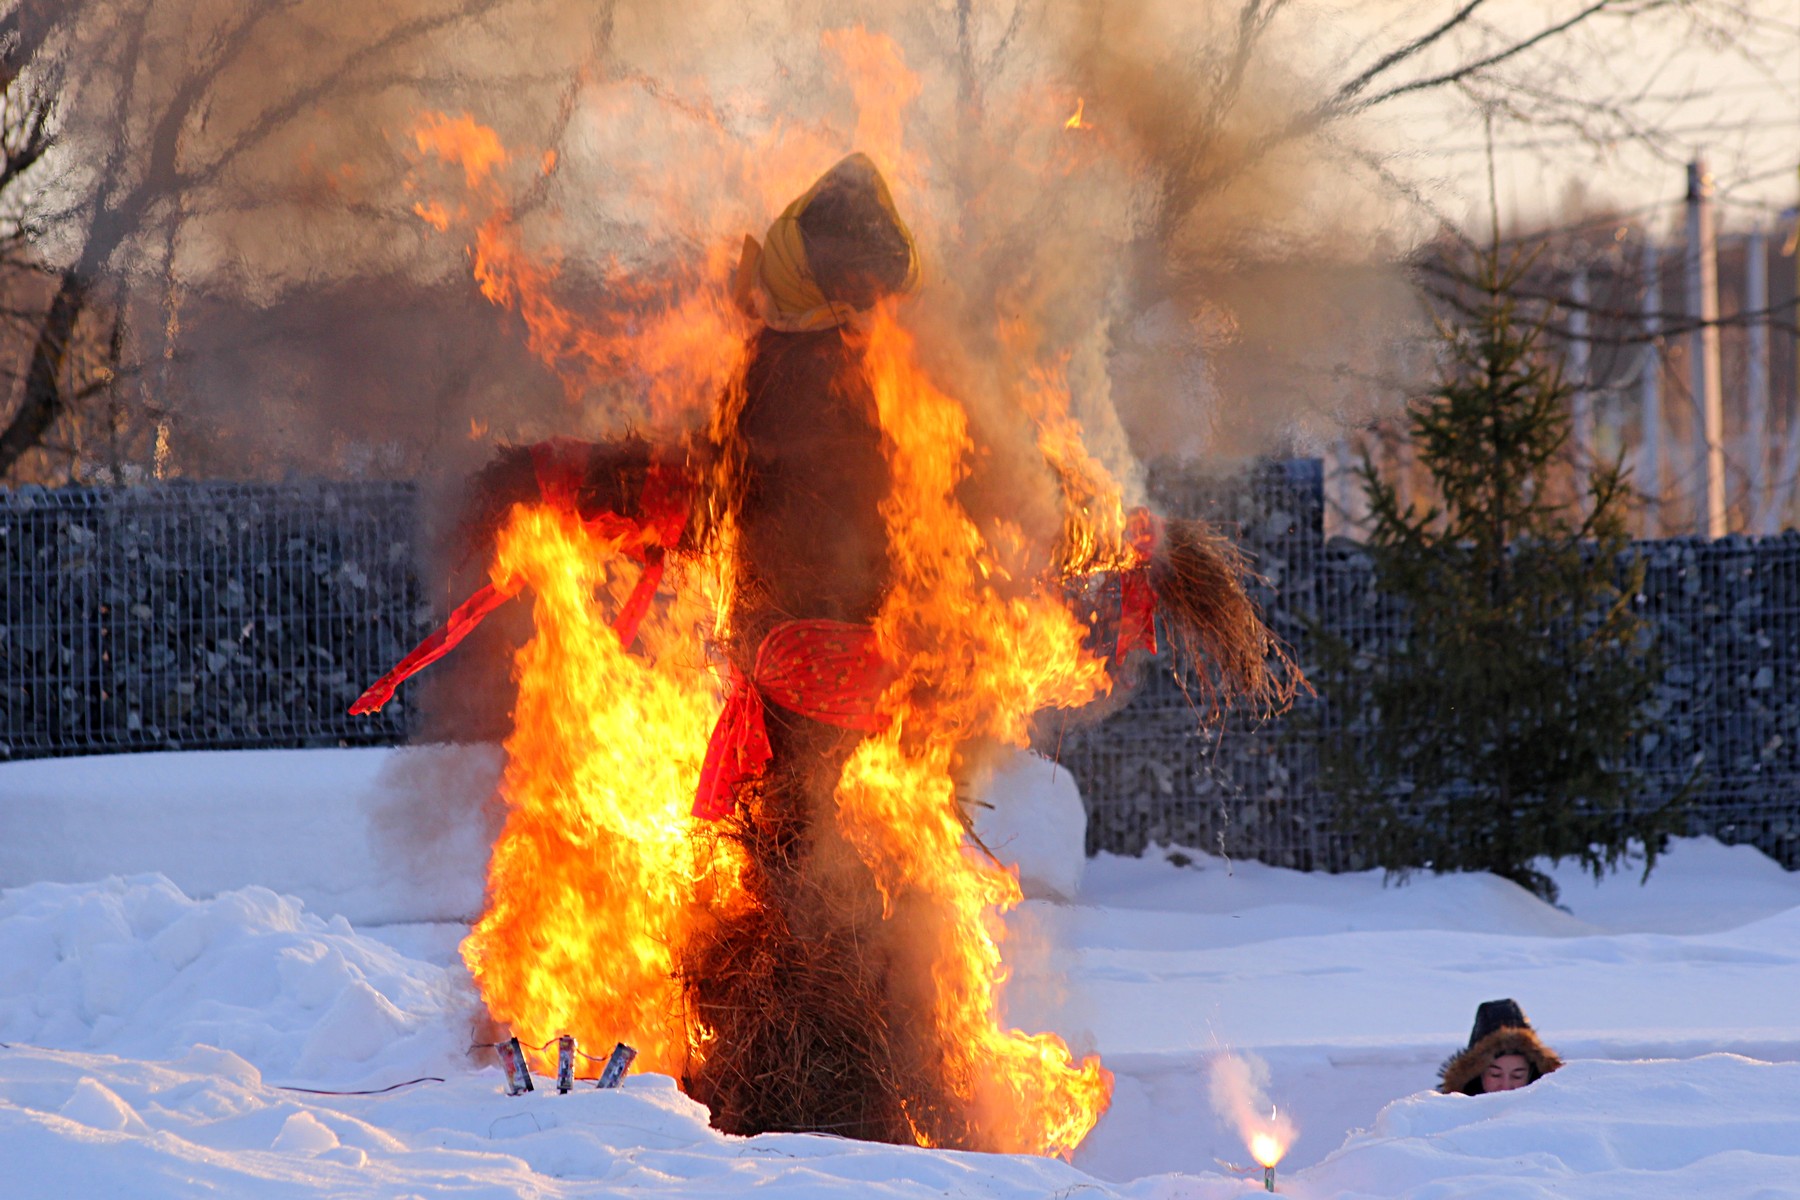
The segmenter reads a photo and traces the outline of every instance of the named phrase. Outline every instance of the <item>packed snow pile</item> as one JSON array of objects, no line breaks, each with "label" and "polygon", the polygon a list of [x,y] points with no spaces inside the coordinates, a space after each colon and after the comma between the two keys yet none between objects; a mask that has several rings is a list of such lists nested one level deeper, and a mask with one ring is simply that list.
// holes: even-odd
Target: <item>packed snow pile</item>
[{"label": "packed snow pile", "polygon": [[988,851],[1017,872],[1024,895],[1031,898],[1067,901],[1076,898],[1086,865],[1086,815],[1078,786],[1065,768],[1030,752],[1018,752],[1003,759],[983,788],[974,814],[973,827]]},{"label": "packed snow pile", "polygon": [[486,862],[497,818],[490,804],[502,762],[500,747],[481,744],[359,749],[141,753],[0,763],[0,888],[42,881],[77,883],[115,875],[161,872],[190,896],[205,897],[253,884],[296,896],[321,917],[340,914],[356,924],[469,920],[480,911]]},{"label": "packed snow pile", "polygon": [[[1030,899],[1009,917],[1007,1015],[1099,1053],[1117,1078],[1113,1105],[1071,1163],[863,1144],[821,1135],[722,1136],[666,1076],[631,1075],[621,1089],[505,1095],[494,1053],[472,1048],[481,1006],[454,949],[466,924],[403,925],[344,918],[337,899],[370,913],[433,914],[448,877],[405,867],[349,890],[344,867],[472,843],[490,815],[458,801],[411,852],[400,838],[428,808],[434,760],[345,752],[161,756],[150,793],[185,795],[157,820],[126,770],[82,760],[0,766],[8,827],[32,826],[36,883],[18,879],[28,859],[0,846],[16,886],[0,891],[0,1153],[8,1195],[252,1196],[601,1195],[734,1196],[758,1187],[791,1197],[976,1195],[1001,1200],[1096,1194],[1134,1200],[1240,1200],[1262,1186],[1240,1130],[1210,1102],[1223,1056],[1261,1060],[1263,1092],[1299,1130],[1278,1170],[1278,1192],[1304,1197],[1800,1197],[1800,880],[1748,848],[1679,841],[1642,888],[1633,873],[1596,882],[1560,869],[1566,911],[1489,876],[1420,877],[1402,888],[1378,875],[1312,876],[1183,850],[1087,862],[1073,901]],[[1568,1065],[1518,1092],[1474,1097],[1434,1094],[1438,1063],[1465,1044],[1477,1003],[1512,995]],[[134,869],[166,862],[216,884],[232,871],[295,883],[306,901],[256,885],[192,889],[155,872],[77,881],[98,851],[83,839],[96,826]],[[1024,822],[1014,842],[1049,897],[1075,885],[1065,861],[1074,823]],[[343,802],[312,838],[283,838],[294,814],[265,809],[269,796],[297,803],[310,789]],[[1059,777],[1034,766],[1009,782],[1013,812],[1031,811],[1033,781],[1054,792]],[[196,819],[233,796],[258,799],[218,824]],[[12,782],[30,775],[36,824],[18,812]],[[59,798],[81,816],[54,835]]]},{"label": "packed snow pile", "polygon": [[321,1097],[272,1089],[241,1058],[205,1048],[166,1063],[15,1047],[0,1060],[0,1159],[6,1163],[6,1195],[89,1197],[285,1197],[598,1196],[737,1197],[753,1191],[786,1198],[982,1196],[1023,1200],[1090,1189],[1093,1182],[1060,1161],[1017,1156],[941,1153],[810,1135],[727,1138],[709,1129],[704,1112],[663,1076],[630,1076],[619,1089],[503,1096],[494,1069],[376,1097]]},{"label": "packed snow pile", "polygon": [[1371,1130],[1354,1136],[1308,1176],[1330,1182],[1320,1195],[1391,1196],[1572,1196],[1640,1200],[1644,1197],[1800,1197],[1800,1063],[1773,1064],[1727,1055],[1709,1055],[1689,1061],[1575,1062],[1525,1089],[1480,1097],[1418,1095],[1385,1107]]},{"label": "packed snow pile", "polygon": [[327,922],[304,911],[296,900],[251,887],[204,901],[192,900],[159,874],[84,885],[43,883],[0,893],[0,1042],[155,1059],[181,1058],[196,1044],[219,1048],[279,1082],[346,1089],[460,1068],[476,1009],[465,971],[419,962],[353,930],[340,915]]}]

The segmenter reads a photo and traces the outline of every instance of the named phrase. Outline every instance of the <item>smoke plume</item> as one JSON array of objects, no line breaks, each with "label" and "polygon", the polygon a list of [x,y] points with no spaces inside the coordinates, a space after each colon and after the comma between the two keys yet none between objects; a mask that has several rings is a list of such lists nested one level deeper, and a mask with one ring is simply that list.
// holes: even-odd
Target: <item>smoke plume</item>
[{"label": "smoke plume", "polygon": [[45,247],[112,280],[127,312],[140,396],[168,417],[175,464],[190,474],[463,475],[496,441],[691,423],[711,399],[646,408],[657,383],[615,356],[582,360],[574,339],[548,343],[522,310],[479,301],[470,273],[473,225],[429,204],[469,203],[463,183],[415,137],[422,119],[468,119],[496,137],[485,212],[504,211],[510,247],[551,274],[546,289],[573,323],[607,334],[698,289],[721,289],[743,233],[759,234],[782,205],[842,154],[861,148],[880,162],[925,251],[926,277],[915,323],[931,366],[955,383],[977,420],[985,475],[1025,518],[1051,519],[1022,393],[1035,371],[1065,383],[1089,447],[1126,482],[1138,457],[1167,451],[1232,457],[1287,443],[1356,397],[1343,381],[1367,372],[1400,305],[1398,281],[1368,253],[1384,233],[1349,179],[1342,126],[1328,138],[1302,128],[1309,96],[1300,26],[1273,25],[1254,55],[1233,58],[1238,4],[1139,0],[1109,4],[651,3],[646,0],[412,0],[375,11],[348,0],[243,7],[192,0],[76,0],[72,5],[61,166],[50,192],[67,210]]},{"label": "smoke plume", "polygon": [[[1263,1155],[1266,1148],[1273,1151],[1273,1157],[1262,1163],[1267,1166],[1280,1157],[1293,1142],[1297,1132],[1291,1117],[1275,1108],[1268,1098],[1269,1070],[1266,1060],[1249,1053],[1221,1052],[1212,1058],[1209,1083],[1209,1100],[1216,1114],[1234,1127],[1254,1155]],[[1258,1138],[1273,1140],[1259,1146]]]}]

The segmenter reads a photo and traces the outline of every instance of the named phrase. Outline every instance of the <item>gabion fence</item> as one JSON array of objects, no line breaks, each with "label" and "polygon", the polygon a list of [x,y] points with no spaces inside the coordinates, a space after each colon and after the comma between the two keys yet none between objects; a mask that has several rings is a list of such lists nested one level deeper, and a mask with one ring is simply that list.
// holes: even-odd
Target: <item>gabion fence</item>
[{"label": "gabion fence", "polygon": [[[0,490],[0,759],[127,750],[372,745],[404,742],[412,716],[404,691],[376,717],[348,717],[347,703],[431,629],[435,618],[416,577],[416,492],[406,484],[353,483],[297,485],[178,484],[143,490]],[[1641,609],[1656,625],[1667,672],[1657,698],[1661,720],[1636,751],[1654,798],[1690,781],[1696,831],[1756,845],[1792,869],[1800,860],[1800,534],[1763,539],[1679,539],[1638,544],[1648,563]],[[1194,845],[1303,869],[1352,870],[1372,864],[1334,824],[1331,798],[1319,790],[1315,747],[1285,717],[1259,722],[1238,717],[1205,731],[1169,669],[1149,669],[1126,706],[1093,728],[1060,736],[1056,751],[1078,780],[1090,806],[1089,849],[1138,854],[1152,841]],[[1257,589],[1272,627],[1304,656],[1311,618],[1355,644],[1372,646],[1397,633],[1396,615],[1374,588],[1372,565],[1358,544],[1324,537],[1320,464],[1299,460],[1263,465],[1241,479],[1219,484],[1168,466],[1151,471],[1152,500],[1168,514],[1209,518],[1236,533],[1266,581]]]},{"label": "gabion fence", "polygon": [[[1652,804],[1687,785],[1695,832],[1755,845],[1790,869],[1800,866],[1800,537],[1791,532],[1773,538],[1675,539],[1635,544],[1647,565],[1639,610],[1653,623],[1667,672],[1656,696],[1657,726],[1634,750]],[[1236,717],[1203,732],[1174,674],[1159,662],[1123,708],[1091,729],[1065,739],[1060,756],[1079,782],[1089,807],[1088,849],[1137,854],[1152,842],[1184,844],[1302,869],[1349,870],[1374,865],[1333,821],[1334,799],[1319,788],[1316,743],[1295,725],[1330,722],[1329,697],[1304,700],[1290,716],[1258,722]],[[1358,543],[1322,537],[1322,482],[1316,462],[1264,465],[1234,485],[1219,485],[1167,468],[1152,472],[1150,489],[1159,507],[1174,515],[1204,517],[1235,530],[1266,581],[1258,593],[1272,627],[1306,660],[1309,618],[1353,645],[1374,649],[1401,631],[1400,614],[1375,590],[1373,564]]]},{"label": "gabion fence", "polygon": [[408,713],[402,697],[376,717],[349,718],[344,709],[366,685],[428,631],[432,620],[414,573],[416,494],[408,484],[344,483],[307,485],[170,484],[151,489],[27,488],[0,492],[0,759],[106,751],[387,744],[405,739]]}]

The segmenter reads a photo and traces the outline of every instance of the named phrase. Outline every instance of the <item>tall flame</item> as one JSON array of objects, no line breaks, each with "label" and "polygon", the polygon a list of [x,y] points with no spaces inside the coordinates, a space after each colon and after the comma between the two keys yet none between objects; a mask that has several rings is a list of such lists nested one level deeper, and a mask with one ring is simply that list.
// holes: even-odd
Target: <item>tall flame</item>
[{"label": "tall flame", "polygon": [[963,406],[932,383],[917,366],[912,339],[886,308],[871,323],[865,355],[895,483],[883,506],[895,579],[874,625],[884,654],[901,672],[888,695],[892,717],[887,730],[862,742],[846,766],[838,790],[839,820],[877,879],[891,910],[906,895],[920,896],[941,922],[940,943],[931,970],[937,986],[936,1018],[942,1043],[952,1048],[951,1085],[981,1113],[995,1149],[1068,1154],[1090,1130],[1109,1100],[1111,1077],[1092,1056],[1077,1065],[1060,1037],[1001,1029],[997,1022],[1002,971],[998,915],[1021,899],[1017,878],[970,847],[957,808],[953,775],[958,753],[970,739],[987,738],[1022,746],[1031,714],[1045,707],[1082,704],[1109,687],[1103,663],[1082,651],[1082,628],[1057,598],[1023,586],[1003,589],[993,553],[955,496],[971,448]]},{"label": "tall flame", "polygon": [[673,967],[690,907],[700,898],[729,905],[735,890],[735,864],[726,842],[697,837],[689,810],[698,773],[696,747],[704,745],[719,703],[704,667],[703,639],[712,615],[706,595],[678,593],[640,628],[640,652],[627,653],[595,598],[597,589],[619,603],[635,581],[637,569],[570,512],[541,506],[517,509],[499,540],[492,574],[502,588],[525,584],[534,598],[535,636],[518,655],[519,692],[502,791],[509,813],[490,862],[488,907],[462,949],[491,1014],[532,1047],[570,1031],[592,1046],[629,1039],[647,1069],[680,1074],[689,1049]]},{"label": "tall flame", "polygon": [[[412,210],[427,224],[442,232],[457,224],[471,226],[473,273],[485,299],[520,316],[530,350],[558,374],[572,403],[604,393],[623,414],[657,427],[672,427],[697,420],[712,397],[728,383],[740,359],[745,322],[720,288],[704,286],[730,274],[730,248],[721,244],[669,274],[646,278],[613,269],[605,280],[609,303],[603,312],[577,311],[557,296],[564,275],[555,246],[527,248],[499,175],[514,159],[494,131],[465,114],[459,117],[427,112],[417,118],[412,134],[419,154],[461,168],[467,196],[453,207],[438,199],[416,200]],[[556,157],[548,152],[538,159],[541,174],[552,170]]]},{"label": "tall flame", "polygon": [[[872,627],[896,677],[879,702],[883,724],[852,751],[836,787],[838,825],[877,882],[888,918],[919,932],[921,976],[945,1089],[967,1112],[975,1143],[996,1150],[1069,1155],[1108,1106],[1112,1077],[1092,1055],[1078,1061],[1061,1038],[1003,1027],[1003,913],[1022,898],[1016,877],[969,843],[955,783],[980,745],[1025,745],[1034,712],[1086,703],[1112,686],[1053,578],[1027,577],[1018,564],[1054,559],[1065,571],[1107,565],[1118,555],[1124,524],[1121,488],[1083,447],[1059,359],[1020,321],[1002,327],[1000,341],[1024,411],[1038,424],[1040,452],[1062,481],[1068,517],[1058,555],[1018,555],[1028,536],[1015,522],[975,522],[958,497],[974,454],[969,415],[953,387],[929,375],[901,311],[884,305],[854,337],[873,396],[893,486],[881,505],[892,579]],[[607,622],[640,576],[621,544],[560,507],[518,507],[499,537],[491,572],[496,585],[531,596],[535,635],[517,656],[518,697],[502,792],[509,813],[491,859],[487,908],[462,949],[490,1013],[531,1047],[570,1032],[590,1047],[630,1041],[645,1068],[685,1077],[706,1057],[714,1032],[695,1023],[677,977],[686,940],[709,921],[749,903],[741,849],[688,815],[709,734],[723,702],[715,643],[726,619],[737,551],[730,523],[714,512],[703,548],[679,560],[629,653]],[[725,294],[736,245],[708,241],[685,262],[646,276],[613,270],[604,313],[571,303],[556,247],[527,243],[502,184],[509,169],[556,170],[549,155],[515,155],[473,118],[426,114],[413,132],[420,156],[461,169],[463,199],[419,199],[415,211],[430,227],[467,233],[475,278],[490,301],[519,315],[532,348],[562,375],[572,400],[609,388],[629,392],[637,406],[611,411],[690,429],[738,379],[748,327]],[[858,96],[861,144],[897,167],[898,194],[922,177],[901,146],[901,111],[919,90],[889,39],[847,30],[825,38]],[[775,135],[744,183],[764,200],[790,193],[807,175]],[[697,106],[692,117],[721,137],[718,114]],[[816,175],[818,146],[795,134],[802,149]]]}]

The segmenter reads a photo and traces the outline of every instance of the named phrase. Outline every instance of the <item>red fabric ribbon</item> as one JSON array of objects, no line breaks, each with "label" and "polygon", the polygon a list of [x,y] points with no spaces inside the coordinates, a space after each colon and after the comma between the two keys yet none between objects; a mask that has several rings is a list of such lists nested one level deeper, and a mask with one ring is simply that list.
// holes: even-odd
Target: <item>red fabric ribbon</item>
[{"label": "red fabric ribbon", "polygon": [[1158,650],[1154,622],[1156,598],[1150,579],[1150,560],[1161,534],[1160,523],[1153,513],[1142,507],[1131,510],[1127,522],[1127,536],[1134,552],[1136,565],[1121,572],[1121,607],[1115,650],[1115,661],[1123,661],[1130,650],[1142,648],[1154,655]]},{"label": "red fabric ribbon", "polygon": [[869,732],[882,728],[885,722],[876,707],[895,672],[881,656],[872,627],[821,619],[788,621],[771,630],[759,647],[754,671],[756,687],[784,708],[822,723]]},{"label": "red fabric ribbon", "polygon": [[745,781],[761,774],[772,755],[763,714],[763,701],[755,686],[734,667],[727,699],[710,738],[692,811],[694,816],[710,820],[720,819],[731,812],[737,788]]},{"label": "red fabric ribbon", "polygon": [[515,594],[501,591],[490,582],[454,610],[444,625],[430,634],[395,666],[362,693],[348,710],[351,715],[364,715],[376,713],[391,699],[399,683],[449,653],[490,613]]},{"label": "red fabric ribbon", "polygon": [[695,817],[717,820],[731,812],[738,787],[761,774],[772,756],[763,715],[765,697],[804,717],[840,727],[874,732],[885,724],[877,705],[893,675],[892,667],[882,659],[872,627],[827,620],[788,621],[771,630],[759,645],[751,679],[733,668],[731,688],[710,740],[693,809]]},{"label": "red fabric ribbon", "polygon": [[[582,520],[586,528],[602,537],[622,541],[621,551],[645,565],[639,580],[611,624],[623,647],[629,647],[664,575],[666,548],[678,544],[688,517],[688,488],[682,474],[652,463],[640,496],[640,518],[633,520],[608,510]],[[447,620],[355,700],[348,711],[355,716],[376,713],[390,700],[399,684],[452,651],[483,619],[517,592],[503,592],[490,582],[455,609]],[[578,492],[593,447],[568,439],[553,439],[529,447],[543,501],[578,512]]]},{"label": "red fabric ribbon", "polygon": [[[623,647],[628,649],[664,575],[667,548],[678,544],[686,525],[689,507],[686,479],[677,473],[652,463],[639,499],[641,516],[633,525],[637,538],[625,547],[627,553],[644,562],[644,571],[612,623]],[[601,518],[622,519],[607,511],[587,523],[591,529]]]}]

